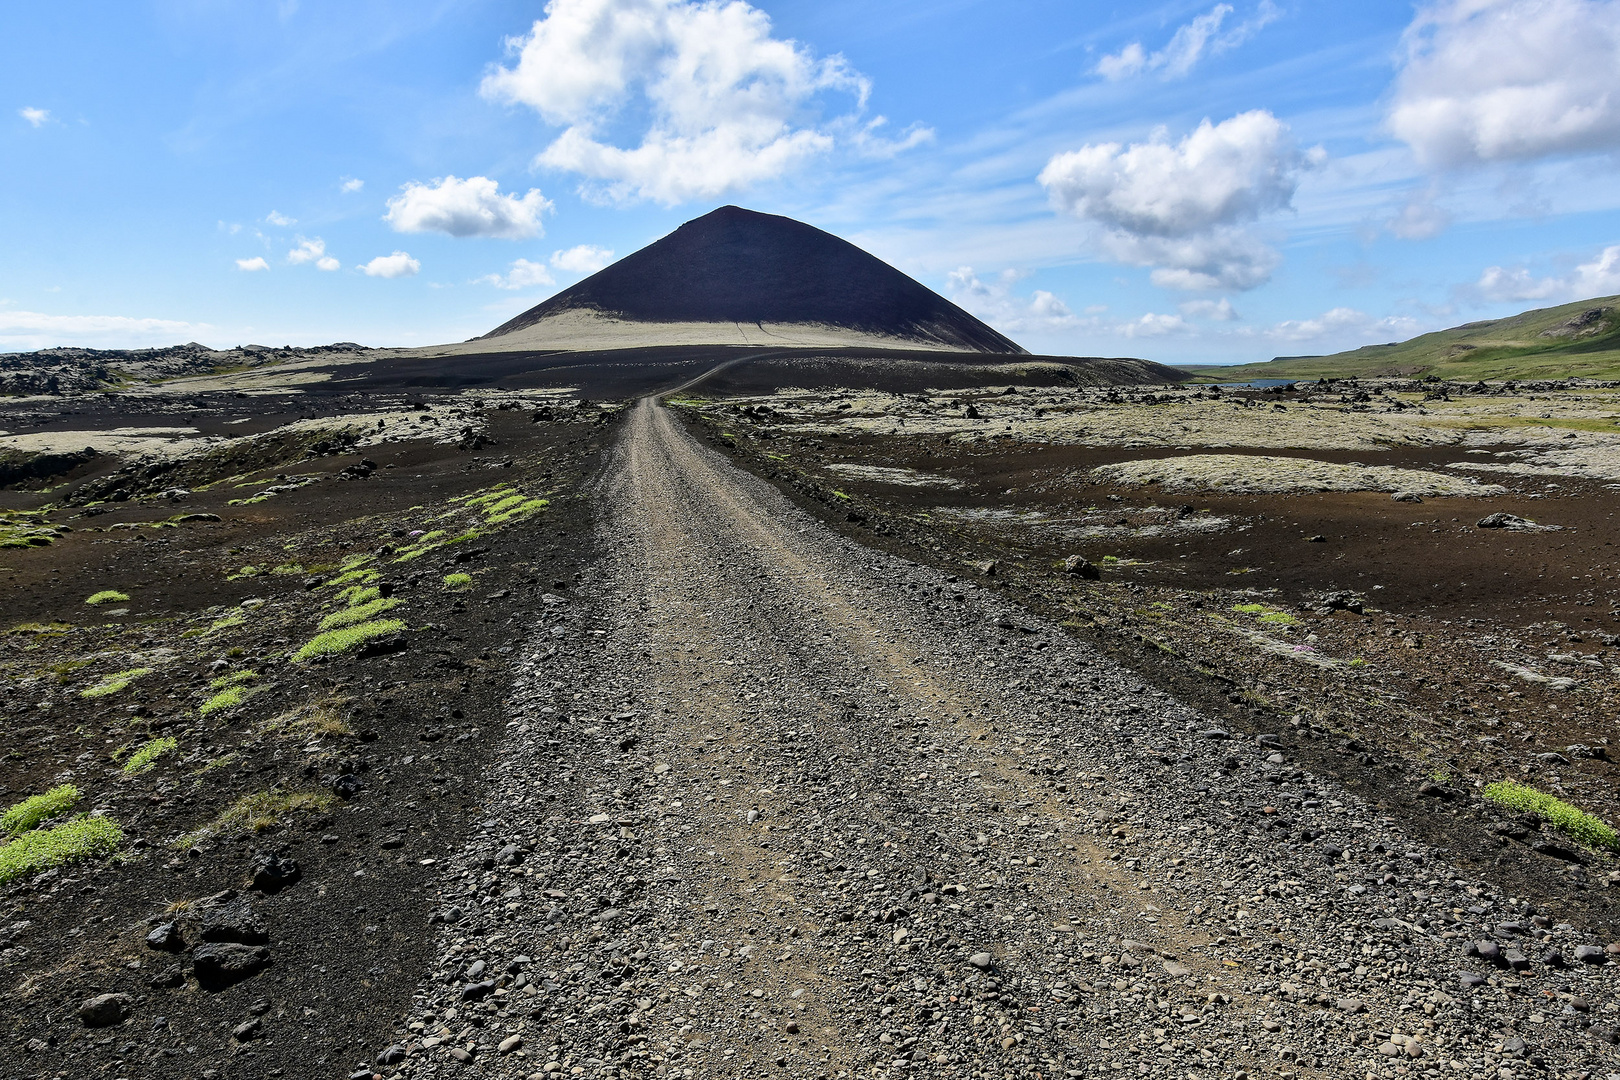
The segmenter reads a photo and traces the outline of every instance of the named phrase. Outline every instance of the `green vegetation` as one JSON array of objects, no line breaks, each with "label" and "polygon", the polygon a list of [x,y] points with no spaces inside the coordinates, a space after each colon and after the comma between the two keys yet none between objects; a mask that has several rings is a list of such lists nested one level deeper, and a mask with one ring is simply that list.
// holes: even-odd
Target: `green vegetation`
[{"label": "green vegetation", "polygon": [[133,753],[123,767],[124,776],[132,776],[146,772],[153,768],[158,758],[175,750],[177,746],[176,738],[164,736],[149,741]]},{"label": "green vegetation", "polygon": [[58,537],[59,530],[45,522],[45,510],[29,511],[0,511],[0,549],[37,547],[49,545]]},{"label": "green vegetation", "polygon": [[104,676],[100,682],[80,692],[82,698],[97,698],[117,693],[125,689],[135,680],[151,673],[155,669],[148,667],[141,667],[118,672]]},{"label": "green vegetation", "polygon": [[1473,323],[1416,337],[1404,342],[1368,346],[1328,356],[1280,357],[1268,362],[1231,367],[1196,366],[1183,368],[1200,381],[1230,382],[1272,378],[1299,379],[1388,376],[1419,377],[1430,375],[1458,381],[1567,378],[1620,379],[1620,297],[1601,297],[1551,308],[1533,310],[1503,319]]},{"label": "green vegetation", "polygon": [[1297,619],[1289,613],[1269,608],[1265,605],[1257,603],[1245,603],[1232,606],[1231,610],[1238,613],[1258,616],[1257,622],[1276,625],[1291,625],[1296,623]]},{"label": "green vegetation", "polygon": [[200,705],[198,711],[200,716],[205,717],[224,710],[233,709],[241,705],[251,693],[248,687],[239,684],[226,687],[218,691]]},{"label": "green vegetation", "polygon": [[256,681],[261,677],[257,672],[250,670],[244,670],[218,677],[210,681],[210,690],[218,690]]},{"label": "green vegetation", "polygon": [[85,859],[114,853],[124,840],[123,831],[111,818],[81,815],[49,829],[25,832],[0,847],[0,884],[8,883],[27,874]]},{"label": "green vegetation", "polygon": [[1609,850],[1620,850],[1620,837],[1615,830],[1599,819],[1549,794],[1513,781],[1501,781],[1486,786],[1482,792],[1486,799],[1513,810],[1536,814],[1572,838],[1591,847]]},{"label": "green vegetation", "polygon": [[1233,605],[1231,609],[1235,612],[1244,614],[1259,615],[1267,610],[1265,605],[1256,603],[1241,604]]},{"label": "green vegetation", "polygon": [[241,609],[237,608],[216,620],[206,632],[211,633],[245,624],[247,620],[245,612]]},{"label": "green vegetation", "polygon": [[130,600],[130,595],[116,590],[103,590],[93,594],[86,599],[85,603],[91,605],[99,605],[126,602]]},{"label": "green vegetation", "polygon": [[361,604],[340,610],[323,618],[318,628],[323,631],[334,630],[365,622],[382,613],[399,606],[401,601],[395,598],[386,598],[378,597]]},{"label": "green vegetation", "polygon": [[279,825],[283,819],[299,813],[315,814],[329,811],[336,797],[326,791],[288,792],[280,789],[249,794],[239,799],[207,824],[178,838],[173,845],[177,847],[188,847],[203,839],[227,831],[263,832]]},{"label": "green vegetation", "polygon": [[342,602],[351,606],[356,606],[363,604],[380,596],[380,590],[376,587],[364,585],[353,585],[339,591],[335,598]]},{"label": "green vegetation", "polygon": [[292,656],[293,661],[302,662],[318,656],[336,655],[372,639],[394,633],[405,628],[405,622],[395,619],[382,619],[336,629],[321,633],[299,648]]},{"label": "green vegetation", "polygon": [[39,795],[32,796],[12,806],[0,815],[0,830],[11,836],[31,830],[41,822],[72,807],[79,799],[81,794],[78,788],[71,784],[64,784]]},{"label": "green vegetation", "polygon": [[459,588],[470,586],[473,579],[469,574],[463,573],[453,573],[444,575],[443,580],[444,585],[450,588]]}]

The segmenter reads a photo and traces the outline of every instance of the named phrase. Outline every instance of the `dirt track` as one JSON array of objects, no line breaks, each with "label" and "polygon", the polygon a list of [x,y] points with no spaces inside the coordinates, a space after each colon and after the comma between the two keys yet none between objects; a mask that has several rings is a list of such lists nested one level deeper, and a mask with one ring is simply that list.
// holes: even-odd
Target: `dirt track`
[{"label": "dirt track", "polygon": [[[645,400],[633,410],[602,483],[605,566],[582,600],[546,622],[528,645],[487,821],[445,874],[437,968],[380,1064],[408,1075],[597,1076],[1204,1076],[1498,1075],[1536,1066],[1573,1078],[1614,1069],[1615,962],[1578,962],[1582,933],[1457,874],[1344,791],[1296,769],[1285,737],[1244,745],[1063,634],[969,585],[832,535],[766,485],[696,445],[663,408]],[[1480,938],[1501,944],[1503,967],[1464,954]]]}]

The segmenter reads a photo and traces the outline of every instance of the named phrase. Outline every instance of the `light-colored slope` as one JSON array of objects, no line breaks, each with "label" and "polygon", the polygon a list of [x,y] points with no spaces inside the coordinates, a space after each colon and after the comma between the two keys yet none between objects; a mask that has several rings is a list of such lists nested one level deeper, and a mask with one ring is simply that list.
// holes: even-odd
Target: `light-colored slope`
[{"label": "light-colored slope", "polygon": [[812,324],[709,322],[650,322],[624,319],[585,310],[572,310],[548,317],[529,327],[504,335],[411,351],[418,355],[447,355],[531,350],[596,351],[657,346],[718,345],[903,348],[954,351],[954,346],[924,339],[872,334],[835,326]]}]

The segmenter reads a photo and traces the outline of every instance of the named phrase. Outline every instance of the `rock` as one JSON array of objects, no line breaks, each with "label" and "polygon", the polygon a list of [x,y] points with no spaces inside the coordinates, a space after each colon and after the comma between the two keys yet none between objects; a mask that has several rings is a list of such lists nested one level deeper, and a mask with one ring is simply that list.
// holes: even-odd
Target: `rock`
[{"label": "rock", "polygon": [[250,945],[266,944],[269,940],[267,929],[246,899],[237,899],[206,908],[203,916],[201,934],[203,941],[213,943],[236,943]]},{"label": "rock", "polygon": [[1576,947],[1573,954],[1575,960],[1581,963],[1594,965],[1603,964],[1607,959],[1605,950],[1599,946],[1587,944]]},{"label": "rock", "polygon": [[1501,950],[1495,941],[1488,940],[1477,940],[1469,943],[1465,948],[1465,955],[1476,956],[1489,963],[1498,964],[1502,962]]},{"label": "rock", "polygon": [[160,951],[175,952],[182,950],[186,945],[175,921],[169,921],[160,924],[147,934],[145,941],[148,948]]},{"label": "rock", "polygon": [[999,562],[993,559],[976,562],[973,565],[981,574],[987,577],[991,577],[995,576],[999,567]]},{"label": "rock", "polygon": [[1459,984],[1466,989],[1471,989],[1486,984],[1487,980],[1483,977],[1471,972],[1462,972],[1458,974]]},{"label": "rock", "polygon": [[470,981],[478,981],[487,969],[486,961],[481,960],[477,960],[466,970],[466,978]]},{"label": "rock", "polygon": [[472,1060],[472,1055],[463,1048],[458,1046],[450,1049],[449,1053],[452,1058],[458,1062],[464,1064]]},{"label": "rock", "polygon": [[1338,1011],[1349,1014],[1354,1014],[1365,1012],[1367,1008],[1366,1004],[1361,1000],[1352,998],[1345,998],[1335,1001],[1335,1007]]},{"label": "rock", "polygon": [[1416,492],[1408,491],[1399,491],[1390,495],[1393,501],[1409,503],[1420,503],[1423,501],[1421,496]]},{"label": "rock", "polygon": [[364,788],[366,783],[358,776],[351,773],[345,773],[335,777],[330,784],[331,790],[339,797],[346,800],[354,799]]},{"label": "rock", "polygon": [[514,1034],[502,1040],[498,1047],[500,1054],[508,1054],[522,1047],[523,1043],[523,1039],[521,1035]]},{"label": "rock", "polygon": [[462,1001],[479,1001],[491,994],[496,988],[495,980],[485,980],[471,983],[463,987],[460,996]]},{"label": "rock", "polygon": [[252,879],[252,887],[266,893],[274,893],[298,880],[301,875],[301,869],[297,860],[272,853],[261,853],[256,857]]},{"label": "rock", "polygon": [[978,952],[968,956],[968,963],[977,968],[982,969],[986,969],[990,967],[993,961],[992,955],[987,952]]},{"label": "rock", "polygon": [[241,981],[263,970],[271,961],[269,950],[263,946],[234,943],[203,944],[193,953],[193,969],[200,983],[206,988],[219,989]]},{"label": "rock", "polygon": [[520,864],[525,857],[525,853],[517,844],[508,844],[495,855],[495,862],[500,865],[513,866]]},{"label": "rock", "polygon": [[1230,738],[1230,732],[1217,728],[1211,728],[1199,732],[1199,737],[1214,740],[1222,740]]},{"label": "rock", "polygon": [[94,1028],[109,1027],[120,1023],[133,1013],[133,1000],[129,995],[120,993],[104,993],[86,1001],[78,1008],[78,1017],[85,1027]]},{"label": "rock", "polygon": [[389,1046],[377,1054],[375,1060],[377,1065],[386,1067],[397,1064],[406,1058],[406,1048],[398,1043]]},{"label": "rock", "polygon": [[1516,949],[1509,948],[1503,952],[1501,962],[1514,970],[1525,970],[1530,966],[1528,958]]},{"label": "rock", "polygon": [[262,1022],[258,1018],[254,1018],[237,1025],[232,1031],[233,1038],[238,1042],[247,1042],[257,1037],[263,1030]]},{"label": "rock", "polygon": [[1088,579],[1095,580],[1100,578],[1100,572],[1099,568],[1080,555],[1071,555],[1064,560],[1063,567],[1065,573]]}]

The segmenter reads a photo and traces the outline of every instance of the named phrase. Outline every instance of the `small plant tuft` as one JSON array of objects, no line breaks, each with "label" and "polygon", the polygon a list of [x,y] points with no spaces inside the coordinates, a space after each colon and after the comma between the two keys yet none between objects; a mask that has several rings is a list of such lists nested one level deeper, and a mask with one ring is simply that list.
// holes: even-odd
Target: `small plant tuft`
[{"label": "small plant tuft", "polygon": [[470,586],[472,578],[469,574],[463,573],[451,573],[444,576],[442,580],[445,586],[451,588],[459,588]]},{"label": "small plant tuft", "polygon": [[1596,817],[1538,789],[1512,781],[1501,781],[1486,786],[1483,790],[1484,798],[1510,809],[1536,814],[1574,839],[1591,847],[1609,850],[1620,850],[1620,837],[1615,830]]},{"label": "small plant tuft", "polygon": [[369,640],[387,635],[405,629],[405,622],[395,619],[382,619],[324,632],[304,644],[293,654],[292,659],[301,662],[320,656],[336,655],[360,645]]},{"label": "small plant tuft", "polygon": [[280,789],[253,793],[242,797],[205,825],[176,839],[172,846],[185,848],[217,834],[228,831],[263,832],[278,826],[284,818],[300,813],[313,814],[326,812],[335,802],[335,795],[319,791],[289,792]]},{"label": "small plant tuft", "polygon": [[82,698],[98,698],[117,693],[127,688],[134,681],[150,673],[155,669],[144,667],[117,672],[104,676],[100,682],[80,692]]},{"label": "small plant tuft", "polygon": [[99,605],[126,602],[130,600],[130,595],[116,590],[102,590],[91,595],[84,602],[89,605]]},{"label": "small plant tuft", "polygon": [[322,631],[334,630],[365,622],[400,605],[399,599],[377,597],[364,603],[337,611],[323,618],[318,628]]},{"label": "small plant tuft", "polygon": [[12,806],[0,815],[0,831],[13,835],[31,830],[41,821],[54,816],[72,807],[82,797],[79,789],[73,784],[64,784],[39,795],[32,796]]},{"label": "small plant tuft", "polygon": [[0,846],[0,885],[31,873],[89,858],[113,854],[123,842],[124,834],[118,824],[110,818],[87,815],[80,815],[48,829],[27,832]]},{"label": "small plant tuft", "polygon": [[174,751],[178,745],[175,738],[166,736],[151,740],[135,751],[124,765],[122,770],[125,776],[137,775],[151,770],[159,757]]}]

